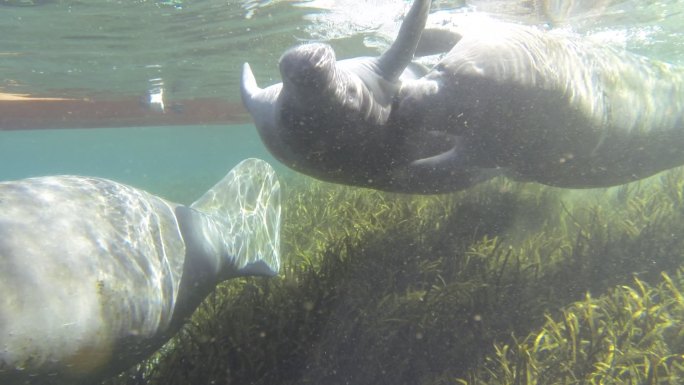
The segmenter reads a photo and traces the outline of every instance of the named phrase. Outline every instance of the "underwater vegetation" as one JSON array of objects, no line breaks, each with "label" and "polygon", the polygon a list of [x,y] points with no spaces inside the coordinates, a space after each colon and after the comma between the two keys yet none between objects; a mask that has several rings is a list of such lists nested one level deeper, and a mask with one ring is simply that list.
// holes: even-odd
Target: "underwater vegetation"
[{"label": "underwater vegetation", "polygon": [[653,288],[635,277],[633,285],[618,286],[600,298],[594,299],[587,295],[586,299],[570,306],[554,319],[550,317],[539,332],[532,333],[521,342],[516,341],[511,345],[497,345],[495,354],[487,359],[486,363],[472,372],[469,379],[458,381],[464,384],[681,384],[684,378],[684,298],[681,291],[684,286],[684,273],[678,269],[673,280],[667,273],[662,273],[663,281]]},{"label": "underwater vegetation", "polygon": [[679,269],[684,259],[684,170],[677,169],[643,181],[607,190],[572,191],[497,179],[454,194],[434,196],[401,195],[328,184],[295,175],[283,181],[282,275],[273,279],[251,278],[223,283],[197,311],[178,335],[151,359],[106,384],[140,384],[544,384],[675,383],[683,376],[684,274]]}]

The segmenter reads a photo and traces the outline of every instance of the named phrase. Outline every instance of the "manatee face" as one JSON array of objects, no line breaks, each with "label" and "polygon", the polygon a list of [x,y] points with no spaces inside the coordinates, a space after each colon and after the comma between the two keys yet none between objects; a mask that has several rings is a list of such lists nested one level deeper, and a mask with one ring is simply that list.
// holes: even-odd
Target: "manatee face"
[{"label": "manatee face", "polygon": [[[283,82],[263,90],[250,88],[243,85],[243,97],[248,108],[254,117],[255,124],[264,143],[281,162],[296,170],[325,180],[351,184],[359,184],[366,180],[377,180],[379,175],[385,173],[393,155],[393,149],[389,144],[393,139],[388,134],[388,121],[394,94],[398,88],[395,82],[385,80],[377,63],[378,58],[366,57],[338,61],[330,45],[315,43],[301,45],[288,50],[281,58],[279,66]],[[245,76],[253,78],[248,69]]]}]

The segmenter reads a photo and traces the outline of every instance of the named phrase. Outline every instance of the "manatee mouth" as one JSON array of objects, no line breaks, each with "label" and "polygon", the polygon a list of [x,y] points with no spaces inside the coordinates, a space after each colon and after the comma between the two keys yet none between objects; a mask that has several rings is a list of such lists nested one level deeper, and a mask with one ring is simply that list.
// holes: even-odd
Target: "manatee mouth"
[{"label": "manatee mouth", "polygon": [[284,85],[289,83],[301,87],[319,87],[330,81],[336,60],[335,54],[332,48],[325,44],[316,43],[301,45],[290,49],[284,53],[280,60],[280,70]]}]

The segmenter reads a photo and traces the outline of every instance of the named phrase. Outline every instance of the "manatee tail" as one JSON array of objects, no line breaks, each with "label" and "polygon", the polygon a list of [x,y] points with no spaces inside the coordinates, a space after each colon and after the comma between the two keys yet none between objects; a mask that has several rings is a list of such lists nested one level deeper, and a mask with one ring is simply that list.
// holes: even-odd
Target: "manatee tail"
[{"label": "manatee tail", "polygon": [[280,267],[280,221],[281,217],[280,186],[275,172],[271,166],[263,160],[251,158],[243,161],[236,166],[221,180],[189,207],[212,219],[204,222],[202,228],[203,238],[214,253],[227,257],[230,265],[222,268],[224,279],[242,275],[276,275]]},{"label": "manatee tail", "polygon": [[397,38],[387,51],[382,54],[378,60],[379,70],[384,79],[392,82],[396,81],[412,60],[426,23],[430,8],[431,0],[414,0],[413,5],[404,19],[400,28]]}]

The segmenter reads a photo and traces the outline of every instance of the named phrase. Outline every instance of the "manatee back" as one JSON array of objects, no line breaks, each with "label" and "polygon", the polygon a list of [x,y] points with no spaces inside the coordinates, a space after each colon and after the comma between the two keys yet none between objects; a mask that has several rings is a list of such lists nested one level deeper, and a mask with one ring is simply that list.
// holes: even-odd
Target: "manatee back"
[{"label": "manatee back", "polygon": [[103,179],[69,176],[36,178],[0,184],[0,293],[0,384],[30,380],[39,384],[49,378],[50,382],[97,376],[122,370],[136,361],[136,356],[146,356],[150,351],[130,351],[136,342],[146,341],[166,328],[172,314],[186,250],[174,215],[174,205],[140,190]]}]

